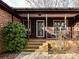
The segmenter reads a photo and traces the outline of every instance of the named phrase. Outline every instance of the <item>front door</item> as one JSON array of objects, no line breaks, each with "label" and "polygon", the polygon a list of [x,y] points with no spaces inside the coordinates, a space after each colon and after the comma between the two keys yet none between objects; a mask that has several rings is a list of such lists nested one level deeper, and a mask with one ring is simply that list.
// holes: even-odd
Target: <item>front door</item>
[{"label": "front door", "polygon": [[36,37],[44,37],[45,36],[44,31],[45,33],[44,28],[44,20],[36,20]]}]

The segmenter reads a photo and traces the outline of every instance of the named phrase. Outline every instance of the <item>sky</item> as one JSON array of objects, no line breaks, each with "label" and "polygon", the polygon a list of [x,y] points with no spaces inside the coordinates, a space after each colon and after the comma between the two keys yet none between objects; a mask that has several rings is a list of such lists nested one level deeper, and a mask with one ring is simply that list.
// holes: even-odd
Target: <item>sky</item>
[{"label": "sky", "polygon": [[19,8],[20,7],[24,8],[25,7],[30,7],[30,5],[24,0],[1,0],[4,1],[6,3],[10,6],[15,8],[18,7]]},{"label": "sky", "polygon": [[[28,0],[33,3],[28,3],[27,1],[24,0],[1,0],[8,4],[10,7],[14,7],[14,8],[25,8],[26,7],[26,8],[33,8],[33,7],[39,8],[39,5],[41,8],[44,5],[46,7],[49,6],[51,3],[52,2],[52,4],[51,7],[53,7],[53,6],[56,7],[57,6],[57,7],[63,7],[63,3],[65,5],[65,4],[69,6],[65,6],[65,7],[72,7],[73,8],[73,7],[77,7],[78,8],[79,7],[79,0],[66,0],[66,2],[61,2],[65,0],[58,0],[56,1],[56,0],[45,0],[46,1],[46,4],[42,4],[45,3],[43,0]],[[56,3],[53,3],[55,1]],[[68,4],[66,2],[68,2]],[[57,4],[56,6],[55,4]],[[49,3],[50,2],[50,4]],[[57,3],[57,2],[59,2]],[[38,4],[36,5],[36,4]],[[52,1],[53,1],[53,2]],[[47,3],[48,3],[48,4]],[[54,5],[55,5],[55,6]]]}]

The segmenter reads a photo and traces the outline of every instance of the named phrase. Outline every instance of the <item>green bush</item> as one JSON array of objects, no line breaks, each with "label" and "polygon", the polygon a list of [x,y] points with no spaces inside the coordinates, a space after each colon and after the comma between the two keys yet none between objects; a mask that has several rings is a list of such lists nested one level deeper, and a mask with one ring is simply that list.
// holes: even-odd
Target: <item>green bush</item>
[{"label": "green bush", "polygon": [[8,25],[4,27],[2,31],[4,39],[6,42],[6,47],[7,51],[12,52],[20,52],[24,47],[26,43],[26,29],[24,25],[22,23],[18,22],[11,22],[9,23],[8,24]]}]

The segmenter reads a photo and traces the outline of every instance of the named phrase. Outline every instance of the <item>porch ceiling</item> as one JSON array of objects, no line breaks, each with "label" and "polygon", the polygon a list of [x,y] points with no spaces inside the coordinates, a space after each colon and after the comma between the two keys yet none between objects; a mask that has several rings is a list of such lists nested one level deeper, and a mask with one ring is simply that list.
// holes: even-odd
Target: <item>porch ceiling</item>
[{"label": "porch ceiling", "polygon": [[[66,17],[64,16],[69,17],[74,17],[79,14],[77,13],[73,14],[47,14],[48,17]],[[29,14],[31,18],[32,17],[46,17],[46,14],[41,14],[37,13],[39,14]],[[28,14],[18,14],[22,17],[28,17]]]}]

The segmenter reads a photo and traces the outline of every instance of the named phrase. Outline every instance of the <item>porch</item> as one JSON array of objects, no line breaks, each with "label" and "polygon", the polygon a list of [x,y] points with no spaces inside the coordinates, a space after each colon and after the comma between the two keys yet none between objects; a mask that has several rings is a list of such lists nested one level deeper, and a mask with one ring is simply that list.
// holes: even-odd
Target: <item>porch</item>
[{"label": "porch", "polygon": [[59,39],[59,37],[60,35],[64,37],[64,39],[78,39],[79,37],[79,30],[78,23],[79,25],[78,20],[75,16],[78,14],[27,14],[27,19],[28,20],[24,19],[23,22],[26,26],[27,27],[28,27],[27,31],[29,40],[30,38],[34,38],[35,40],[35,38],[40,39]]}]

